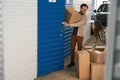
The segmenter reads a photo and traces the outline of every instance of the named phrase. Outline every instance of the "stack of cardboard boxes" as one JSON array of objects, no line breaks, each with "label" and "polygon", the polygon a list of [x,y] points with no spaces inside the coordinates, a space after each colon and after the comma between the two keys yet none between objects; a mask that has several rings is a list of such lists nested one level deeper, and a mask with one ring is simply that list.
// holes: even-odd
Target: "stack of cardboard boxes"
[{"label": "stack of cardboard boxes", "polygon": [[76,57],[77,61],[76,59],[77,66],[76,64],[77,70],[77,77],[81,80],[81,79],[90,80],[90,79],[93,80],[104,80],[104,66],[103,61],[104,63],[104,58],[101,53],[101,52],[97,50],[91,51],[93,50],[84,50],[80,51],[77,51]]},{"label": "stack of cardboard boxes", "polygon": [[101,53],[101,51],[95,50],[88,50],[89,54],[90,52],[90,57],[91,65],[90,63],[91,67],[91,79],[94,80],[104,80],[104,66],[103,61],[104,63],[104,57]]}]

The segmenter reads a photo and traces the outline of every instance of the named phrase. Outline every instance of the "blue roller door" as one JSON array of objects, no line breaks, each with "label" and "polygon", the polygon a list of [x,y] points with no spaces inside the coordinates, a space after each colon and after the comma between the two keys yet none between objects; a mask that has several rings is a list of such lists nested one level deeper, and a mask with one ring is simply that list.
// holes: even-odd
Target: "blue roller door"
[{"label": "blue roller door", "polygon": [[60,36],[61,30],[63,26],[61,24],[62,21],[64,21],[65,5],[65,0],[56,0],[56,2],[49,2],[49,0],[38,0],[38,65],[37,76],[39,77],[43,75],[45,75],[52,72],[63,69],[64,55],[64,37]]}]

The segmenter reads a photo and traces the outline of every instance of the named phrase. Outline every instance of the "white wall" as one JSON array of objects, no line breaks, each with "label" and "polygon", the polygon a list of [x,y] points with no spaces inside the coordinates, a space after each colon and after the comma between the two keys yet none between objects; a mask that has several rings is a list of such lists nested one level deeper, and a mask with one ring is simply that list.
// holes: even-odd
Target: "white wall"
[{"label": "white wall", "polygon": [[3,64],[3,31],[2,18],[2,0],[0,0],[0,80],[3,80],[3,71],[4,73],[3,69],[4,71]]},{"label": "white wall", "polygon": [[73,2],[73,6],[78,12],[80,8],[80,6],[82,3],[86,3],[88,6],[89,7],[87,13],[88,21],[86,25],[84,30],[85,34],[83,45],[90,37],[90,27],[91,13],[91,7],[92,3],[91,0],[74,0]]},{"label": "white wall", "polygon": [[5,80],[32,80],[36,78],[37,74],[37,0],[4,0],[3,7],[3,20],[4,42],[4,68]]}]

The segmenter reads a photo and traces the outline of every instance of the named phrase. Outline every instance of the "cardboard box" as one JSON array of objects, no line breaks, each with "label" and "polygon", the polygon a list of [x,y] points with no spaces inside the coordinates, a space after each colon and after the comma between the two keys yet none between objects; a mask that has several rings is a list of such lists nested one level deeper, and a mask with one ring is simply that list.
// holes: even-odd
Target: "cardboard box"
[{"label": "cardboard box", "polygon": [[72,23],[76,23],[80,21],[81,19],[81,15],[72,7],[66,7],[65,14],[65,22]]},{"label": "cardboard box", "polygon": [[88,52],[86,51],[77,51],[76,58],[77,62],[76,60],[77,66],[76,64],[77,68],[77,77],[81,79],[90,79],[90,57]]},{"label": "cardboard box", "polygon": [[101,64],[91,63],[91,80],[104,80],[104,64]]},{"label": "cardboard box", "polygon": [[89,49],[90,50],[86,50],[90,53],[90,61],[94,62],[100,64],[98,63],[103,63],[104,61],[104,57],[101,53],[101,51]]}]

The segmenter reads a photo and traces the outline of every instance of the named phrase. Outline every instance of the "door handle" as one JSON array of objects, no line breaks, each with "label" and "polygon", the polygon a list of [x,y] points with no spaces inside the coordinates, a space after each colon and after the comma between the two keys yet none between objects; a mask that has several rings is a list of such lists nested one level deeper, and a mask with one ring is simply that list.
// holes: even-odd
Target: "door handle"
[{"label": "door handle", "polygon": [[64,28],[63,26],[60,31],[60,37],[62,37],[63,36]]}]

